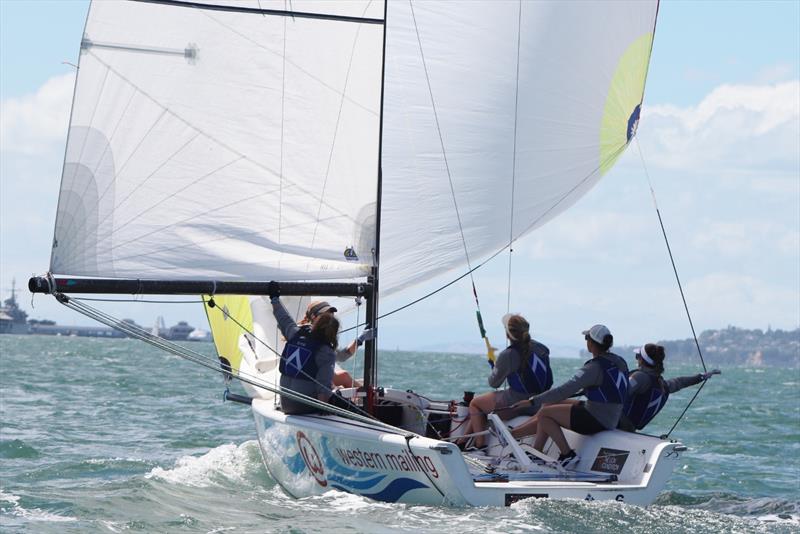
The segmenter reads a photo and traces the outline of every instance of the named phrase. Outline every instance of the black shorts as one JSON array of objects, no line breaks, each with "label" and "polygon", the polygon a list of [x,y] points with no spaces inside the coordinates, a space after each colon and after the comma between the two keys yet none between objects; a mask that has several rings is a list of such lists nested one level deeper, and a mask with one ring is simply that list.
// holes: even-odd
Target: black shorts
[{"label": "black shorts", "polygon": [[573,405],[570,412],[570,429],[580,434],[587,435],[592,435],[607,429],[602,425],[586,410],[584,402],[583,401]]}]

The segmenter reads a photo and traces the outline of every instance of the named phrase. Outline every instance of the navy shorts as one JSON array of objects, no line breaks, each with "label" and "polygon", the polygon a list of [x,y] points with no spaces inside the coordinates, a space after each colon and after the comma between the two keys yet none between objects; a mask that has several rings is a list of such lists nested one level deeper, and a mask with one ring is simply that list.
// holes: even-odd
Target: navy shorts
[{"label": "navy shorts", "polygon": [[570,429],[580,434],[587,435],[592,435],[607,429],[602,425],[586,410],[584,402],[582,401],[573,405],[570,412]]}]

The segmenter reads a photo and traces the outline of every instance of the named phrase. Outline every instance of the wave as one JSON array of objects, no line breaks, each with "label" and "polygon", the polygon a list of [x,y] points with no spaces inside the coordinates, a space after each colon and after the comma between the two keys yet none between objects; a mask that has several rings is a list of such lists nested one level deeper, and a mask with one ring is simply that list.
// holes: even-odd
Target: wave
[{"label": "wave", "polygon": [[146,474],[144,478],[161,480],[174,484],[196,487],[207,487],[215,485],[250,483],[254,473],[266,474],[259,457],[258,444],[254,439],[238,446],[232,443],[219,446],[200,456],[183,456],[176,461],[174,466],[170,468],[156,467]]},{"label": "wave", "polygon": [[0,458],[7,459],[32,459],[40,457],[40,453],[33,447],[18,439],[11,440],[4,440],[0,441]]},{"label": "wave", "polygon": [[[0,488],[0,517],[4,516],[22,519],[26,522],[30,521],[51,522],[73,522],[78,520],[78,518],[69,516],[65,516],[45,511],[38,508],[26,509],[20,503],[21,497],[4,491]],[[1,524],[7,524],[5,519]],[[8,521],[10,524],[14,521]]]}]

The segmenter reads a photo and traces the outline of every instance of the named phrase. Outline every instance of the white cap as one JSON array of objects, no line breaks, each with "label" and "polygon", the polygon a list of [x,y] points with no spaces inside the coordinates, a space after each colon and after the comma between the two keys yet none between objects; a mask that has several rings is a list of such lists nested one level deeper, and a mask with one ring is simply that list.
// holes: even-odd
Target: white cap
[{"label": "white cap", "polygon": [[519,341],[510,333],[509,328],[509,322],[512,317],[521,315],[517,313],[507,313],[500,319],[503,325],[506,333],[509,339],[513,341]]},{"label": "white cap", "polygon": [[648,354],[647,354],[645,346],[641,346],[643,347],[634,350],[634,354],[642,358],[647,364],[651,366],[655,366],[654,362]]},{"label": "white cap", "polygon": [[588,336],[597,343],[602,344],[605,337],[611,334],[609,329],[604,325],[600,324],[596,324],[588,330],[582,332],[583,336]]}]

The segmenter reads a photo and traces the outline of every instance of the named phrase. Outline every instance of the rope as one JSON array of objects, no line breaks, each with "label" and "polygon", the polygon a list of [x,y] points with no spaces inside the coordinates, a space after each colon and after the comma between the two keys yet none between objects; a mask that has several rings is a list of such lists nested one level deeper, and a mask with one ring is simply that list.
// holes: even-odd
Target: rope
[{"label": "rope", "polygon": [[494,351],[487,337],[485,328],[483,323],[478,296],[474,279],[472,275],[473,271],[462,223],[454,186],[447,156],[435,101],[420,36],[419,30],[414,11],[413,2],[409,0],[410,7],[424,72],[426,76],[426,81],[437,131],[450,190],[465,256],[476,306],[476,316],[480,333],[486,345],[488,360],[493,363],[495,358]]},{"label": "rope", "polygon": [[[636,139],[636,144],[653,202],[672,267],[682,300],[683,304],[704,373],[707,371],[702,352],[682,285],[671,248],[657,201],[653,186],[639,142],[637,137],[633,137]],[[705,381],[696,392],[665,437],[668,438],[672,432],[688,410],[704,386]]]}]

